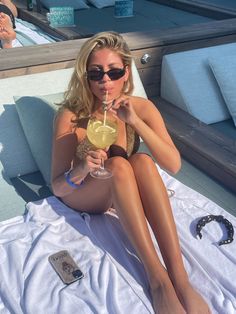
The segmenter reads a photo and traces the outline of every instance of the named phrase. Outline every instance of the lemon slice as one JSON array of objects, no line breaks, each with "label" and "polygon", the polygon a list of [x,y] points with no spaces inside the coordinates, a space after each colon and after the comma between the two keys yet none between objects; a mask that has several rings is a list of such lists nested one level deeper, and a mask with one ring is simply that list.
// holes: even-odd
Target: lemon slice
[{"label": "lemon slice", "polygon": [[95,131],[96,132],[110,133],[114,133],[116,130],[113,128],[107,125],[100,125],[102,126],[98,126]]}]

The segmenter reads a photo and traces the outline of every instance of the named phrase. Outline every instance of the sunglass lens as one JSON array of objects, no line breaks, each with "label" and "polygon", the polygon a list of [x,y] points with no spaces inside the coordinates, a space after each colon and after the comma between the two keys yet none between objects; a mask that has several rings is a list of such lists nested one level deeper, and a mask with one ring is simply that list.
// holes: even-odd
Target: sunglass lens
[{"label": "sunglass lens", "polygon": [[122,69],[112,69],[106,72],[105,72],[98,70],[91,70],[87,72],[87,76],[89,80],[96,81],[100,81],[106,73],[108,75],[111,80],[117,80],[124,76],[125,72],[125,68]]},{"label": "sunglass lens", "polygon": [[94,70],[90,70],[92,71],[88,71],[87,74],[89,80],[97,81],[101,80],[104,74],[104,72],[102,71]]},{"label": "sunglass lens", "polygon": [[125,69],[111,69],[111,70],[107,72],[107,73],[111,80],[117,80],[124,76],[125,72]]}]

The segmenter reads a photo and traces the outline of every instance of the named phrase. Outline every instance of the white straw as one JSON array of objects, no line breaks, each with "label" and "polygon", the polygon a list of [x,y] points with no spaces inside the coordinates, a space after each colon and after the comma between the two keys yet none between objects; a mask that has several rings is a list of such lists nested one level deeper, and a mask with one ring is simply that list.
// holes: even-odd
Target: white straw
[{"label": "white straw", "polygon": [[[104,109],[104,114],[103,125],[105,126],[106,125],[107,111],[106,109],[108,108]],[[108,95],[108,91],[106,91],[105,100],[105,106],[107,106]]]}]

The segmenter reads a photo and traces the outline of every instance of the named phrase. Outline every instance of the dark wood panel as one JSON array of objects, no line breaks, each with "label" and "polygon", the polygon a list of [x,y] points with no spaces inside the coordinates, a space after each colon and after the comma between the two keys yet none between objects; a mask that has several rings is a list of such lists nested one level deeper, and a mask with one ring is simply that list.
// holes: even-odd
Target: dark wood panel
[{"label": "dark wood panel", "polygon": [[216,179],[235,192],[236,192],[236,148],[233,140],[223,135],[223,133],[219,132],[212,127],[196,119],[187,113],[160,98],[157,98],[153,100],[162,114],[169,132],[175,142],[183,157],[191,162],[206,173]]},{"label": "dark wood panel", "polygon": [[155,66],[151,67],[139,69],[138,69],[140,77],[145,88],[148,98],[155,97],[159,95],[160,93],[160,81],[161,75],[160,70],[161,72],[161,67],[159,66]]},{"label": "dark wood panel", "polygon": [[181,153],[182,156],[187,160],[205,173],[207,174],[234,193],[236,193],[236,181],[235,176],[232,175],[232,173],[227,172],[220,166],[222,165],[215,164],[206,159],[205,156],[203,156],[194,150],[187,144],[184,143],[177,138],[176,138],[174,134],[172,133],[172,137]]},{"label": "dark wood panel", "polygon": [[161,67],[159,66],[153,67],[155,66],[151,67],[139,69],[139,73],[143,83],[144,83],[145,86],[148,85],[156,84],[159,79],[160,79],[160,75]]},{"label": "dark wood panel", "polygon": [[152,99],[151,98],[155,97],[160,94],[160,84],[151,84],[153,85],[149,85],[145,86],[145,90],[148,97],[148,98]]}]

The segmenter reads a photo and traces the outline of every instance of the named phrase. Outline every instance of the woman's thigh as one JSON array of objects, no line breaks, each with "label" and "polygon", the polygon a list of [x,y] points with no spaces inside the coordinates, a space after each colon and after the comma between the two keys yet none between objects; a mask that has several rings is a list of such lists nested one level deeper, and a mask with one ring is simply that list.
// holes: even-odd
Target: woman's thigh
[{"label": "woman's thigh", "polygon": [[64,203],[70,207],[76,210],[90,213],[95,214],[103,213],[110,208],[112,203],[110,187],[110,179],[98,179],[92,178],[89,174],[85,180],[84,184],[76,189],[70,194],[62,198],[61,198]]},{"label": "woman's thigh", "polygon": [[152,157],[145,153],[136,153],[129,158],[129,161],[131,165],[136,176],[137,177],[138,176],[143,177],[144,175],[146,176],[151,174],[154,172],[158,172],[154,161],[153,161]]},{"label": "woman's thigh", "polygon": [[85,211],[91,213],[100,213],[104,212],[109,209],[112,205],[112,190],[113,184],[118,182],[121,186],[120,190],[122,193],[122,180],[126,180],[129,176],[133,175],[133,171],[129,161],[121,157],[112,157],[106,161],[106,167],[110,168],[114,175],[111,179],[97,179],[93,178],[89,175],[87,176],[83,185],[77,189],[76,189],[70,194],[62,198],[62,200],[65,204],[74,209],[80,211]]}]

